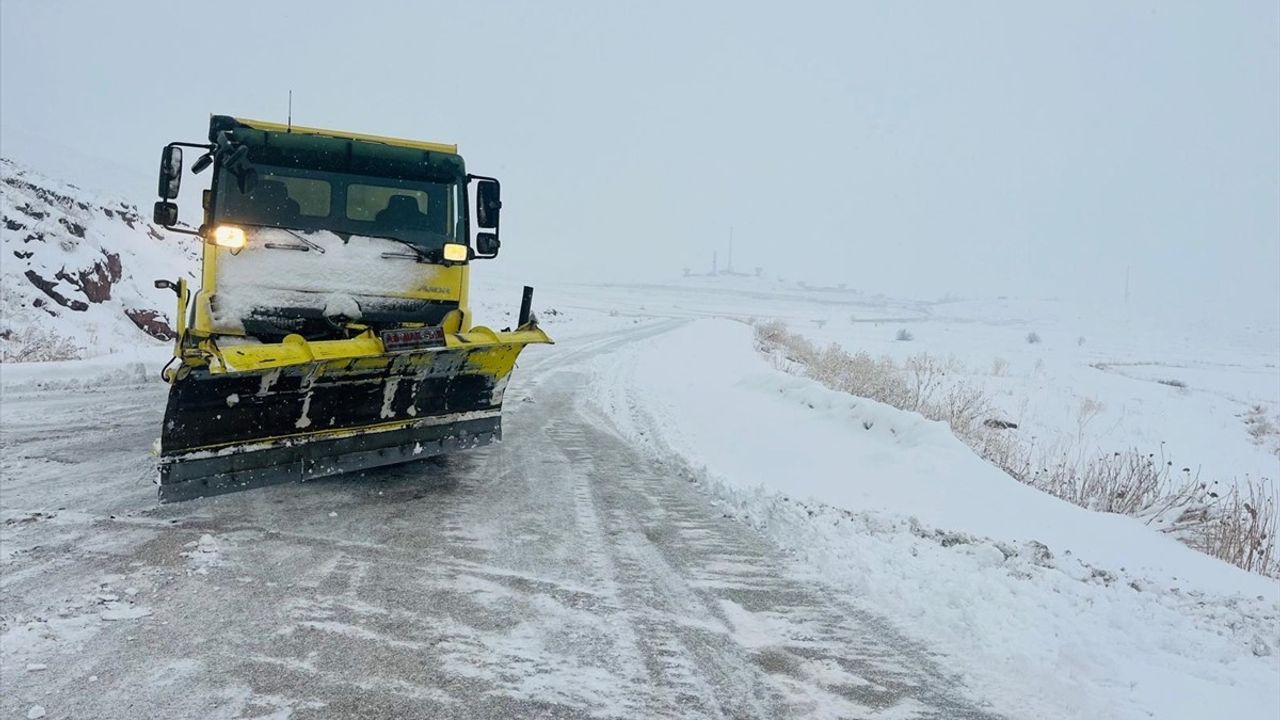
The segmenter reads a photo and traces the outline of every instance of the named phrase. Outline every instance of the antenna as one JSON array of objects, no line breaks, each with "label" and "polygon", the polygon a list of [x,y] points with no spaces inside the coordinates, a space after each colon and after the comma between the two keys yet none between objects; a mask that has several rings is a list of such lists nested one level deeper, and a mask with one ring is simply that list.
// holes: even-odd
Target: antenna
[{"label": "antenna", "polygon": [[292,104],[292,91],[291,88],[288,92],[288,105],[287,128],[287,132],[291,133],[291,126]]}]

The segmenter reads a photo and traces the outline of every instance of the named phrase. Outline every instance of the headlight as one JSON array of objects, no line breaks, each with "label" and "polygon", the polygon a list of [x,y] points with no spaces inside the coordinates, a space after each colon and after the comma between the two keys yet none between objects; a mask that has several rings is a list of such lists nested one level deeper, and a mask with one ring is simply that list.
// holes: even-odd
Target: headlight
[{"label": "headlight", "polygon": [[224,225],[216,227],[213,233],[213,241],[215,245],[232,249],[242,249],[247,243],[246,232],[241,228],[233,226]]},{"label": "headlight", "polygon": [[452,243],[446,243],[443,247],[442,256],[444,261],[451,262],[466,262],[469,258],[469,248],[466,244]]}]

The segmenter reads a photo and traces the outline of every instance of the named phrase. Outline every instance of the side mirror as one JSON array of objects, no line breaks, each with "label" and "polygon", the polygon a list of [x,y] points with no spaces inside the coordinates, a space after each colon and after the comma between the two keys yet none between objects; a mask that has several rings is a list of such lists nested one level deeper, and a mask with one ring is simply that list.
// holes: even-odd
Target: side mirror
[{"label": "side mirror", "polygon": [[475,242],[477,257],[489,258],[496,257],[500,248],[500,242],[497,233],[482,232],[477,234]]},{"label": "side mirror", "polygon": [[499,227],[499,212],[501,207],[500,192],[500,185],[498,181],[493,179],[483,179],[478,182],[476,188],[476,215],[478,228],[495,229]]},{"label": "side mirror", "polygon": [[191,167],[192,174],[199,174],[212,165],[214,158],[212,151],[211,151],[201,156],[195,161]]},{"label": "side mirror", "polygon": [[183,150],[179,147],[169,145],[163,149],[160,167],[158,189],[159,196],[166,201],[177,197],[180,189],[183,160]]},{"label": "side mirror", "polygon": [[176,224],[178,220],[178,208],[176,204],[163,200],[155,203],[153,210],[153,222],[158,225],[165,227],[170,227]]}]

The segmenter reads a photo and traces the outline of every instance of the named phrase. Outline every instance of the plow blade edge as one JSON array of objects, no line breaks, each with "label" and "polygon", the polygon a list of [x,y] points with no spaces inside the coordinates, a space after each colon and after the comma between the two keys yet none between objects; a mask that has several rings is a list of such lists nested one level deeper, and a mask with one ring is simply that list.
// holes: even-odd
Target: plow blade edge
[{"label": "plow blade edge", "polygon": [[492,443],[501,437],[501,403],[507,381],[523,343],[416,350],[376,356],[334,358],[274,368],[233,372],[214,372],[196,367],[174,381],[170,390],[160,444],[159,493],[162,503],[398,463]]}]

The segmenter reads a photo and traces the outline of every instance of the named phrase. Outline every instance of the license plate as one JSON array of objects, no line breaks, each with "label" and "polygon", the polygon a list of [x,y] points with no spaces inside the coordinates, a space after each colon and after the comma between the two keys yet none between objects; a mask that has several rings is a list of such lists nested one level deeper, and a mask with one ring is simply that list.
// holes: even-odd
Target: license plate
[{"label": "license plate", "polygon": [[441,347],[445,345],[444,328],[438,327],[431,327],[385,330],[380,332],[380,337],[387,351],[434,347]]}]

